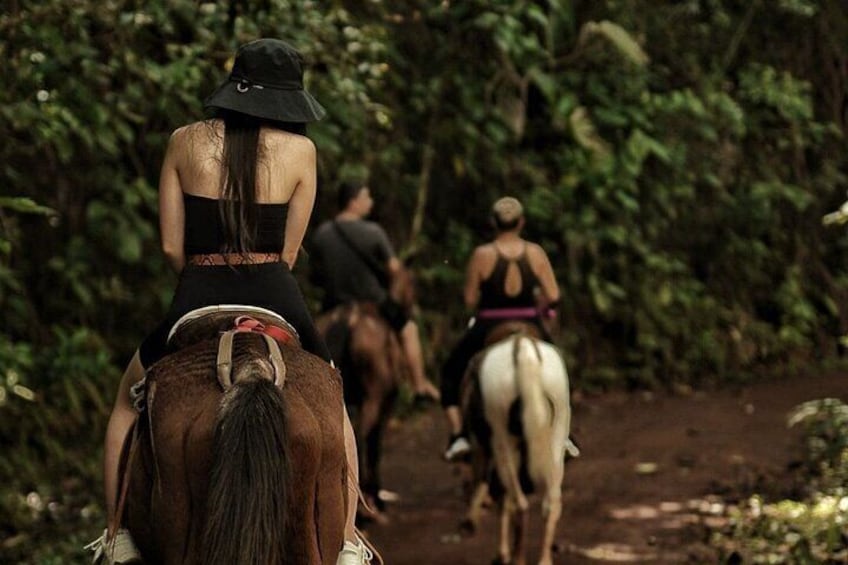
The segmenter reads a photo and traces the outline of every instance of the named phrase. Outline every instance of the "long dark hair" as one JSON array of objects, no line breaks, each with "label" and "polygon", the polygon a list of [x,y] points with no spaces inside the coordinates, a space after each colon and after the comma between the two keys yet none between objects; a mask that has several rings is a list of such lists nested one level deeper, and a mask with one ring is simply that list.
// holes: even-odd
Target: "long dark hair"
[{"label": "long dark hair", "polygon": [[222,184],[219,202],[219,210],[224,236],[224,252],[246,254],[252,250],[257,233],[256,180],[258,164],[262,156],[259,142],[260,130],[263,125],[302,135],[306,135],[306,125],[301,123],[272,122],[237,112],[219,110],[214,117],[222,119],[224,126],[222,165]]}]

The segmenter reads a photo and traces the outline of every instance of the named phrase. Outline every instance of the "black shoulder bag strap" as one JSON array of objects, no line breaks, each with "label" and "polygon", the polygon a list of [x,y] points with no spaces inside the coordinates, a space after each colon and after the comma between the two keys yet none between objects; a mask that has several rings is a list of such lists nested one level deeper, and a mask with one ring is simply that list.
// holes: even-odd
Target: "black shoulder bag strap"
[{"label": "black shoulder bag strap", "polygon": [[351,239],[340,226],[338,221],[334,220],[333,225],[336,232],[342,240],[367,266],[374,274],[377,278],[379,282],[384,288],[388,288],[389,282],[389,278],[385,268],[381,268],[373,258],[365,254]]}]

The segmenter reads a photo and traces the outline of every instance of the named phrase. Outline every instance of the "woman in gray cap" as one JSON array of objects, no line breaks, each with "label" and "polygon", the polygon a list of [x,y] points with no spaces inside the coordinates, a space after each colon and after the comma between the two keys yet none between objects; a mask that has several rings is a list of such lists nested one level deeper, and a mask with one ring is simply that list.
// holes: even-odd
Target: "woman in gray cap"
[{"label": "woman in gray cap", "polygon": [[[182,127],[172,133],[162,167],[159,184],[161,242],[167,260],[180,277],[170,308],[161,324],[145,338],[124,374],[108,426],[104,452],[104,476],[108,515],[113,517],[116,505],[119,460],[124,440],[137,414],[130,402],[130,388],[143,378],[145,369],[168,353],[167,334],[176,321],[192,310],[218,304],[237,304],[261,307],[279,314],[294,326],[305,349],[330,362],[330,354],[316,331],[292,272],[316,197],[316,147],[306,135],[306,123],[321,119],[326,111],[303,87],[302,55],[283,41],[262,38],[239,48],[229,77],[204,103],[212,118]],[[140,562],[140,555],[126,530],[119,530],[107,544],[106,533],[94,544],[95,558],[110,563]],[[355,502],[345,531],[345,544],[338,563],[364,563],[371,555],[354,533]],[[346,449],[350,468],[356,471],[356,447],[345,412]]]}]

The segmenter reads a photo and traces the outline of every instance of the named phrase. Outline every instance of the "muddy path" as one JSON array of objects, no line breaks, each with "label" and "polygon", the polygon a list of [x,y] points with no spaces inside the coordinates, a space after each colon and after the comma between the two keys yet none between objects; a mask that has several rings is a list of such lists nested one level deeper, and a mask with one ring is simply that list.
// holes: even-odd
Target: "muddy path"
[{"label": "muddy path", "polygon": [[[848,375],[834,374],[825,376],[795,377],[717,391],[681,391],[676,394],[615,392],[595,396],[574,394],[574,431],[583,455],[567,464],[563,492],[564,508],[557,535],[557,563],[577,564],[628,563],[716,563],[715,553],[707,546],[708,524],[720,522],[719,509],[754,492],[784,493],[794,478],[787,467],[801,455],[798,432],[786,428],[787,411],[802,401],[826,397],[848,398]],[[490,563],[496,551],[497,518],[489,511],[476,537],[460,537],[457,527],[465,509],[458,468],[440,460],[446,434],[441,412],[436,406],[395,421],[387,434],[383,485],[400,497],[388,507],[389,523],[369,527],[369,534],[389,565],[453,565]],[[530,563],[535,558],[540,529],[539,500],[534,500],[531,519]]]}]

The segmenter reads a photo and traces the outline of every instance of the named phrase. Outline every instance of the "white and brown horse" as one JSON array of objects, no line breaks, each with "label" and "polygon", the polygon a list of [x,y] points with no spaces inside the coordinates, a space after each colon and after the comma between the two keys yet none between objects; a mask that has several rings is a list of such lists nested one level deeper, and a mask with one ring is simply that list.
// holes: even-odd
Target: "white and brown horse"
[{"label": "white and brown horse", "polygon": [[[500,503],[500,521],[498,559],[500,563],[525,564],[525,540],[530,506],[528,496],[534,490],[542,494],[542,514],[545,520],[539,565],[553,564],[552,547],[562,506],[561,493],[566,450],[575,457],[579,452],[570,439],[571,413],[568,375],[561,353],[551,344],[524,333],[512,334],[486,348],[475,361],[466,381],[465,408],[466,419],[476,445],[473,464],[474,487],[466,524],[473,530],[479,524],[483,503],[491,490]],[[492,482],[498,482],[502,489],[490,488]]]}]

